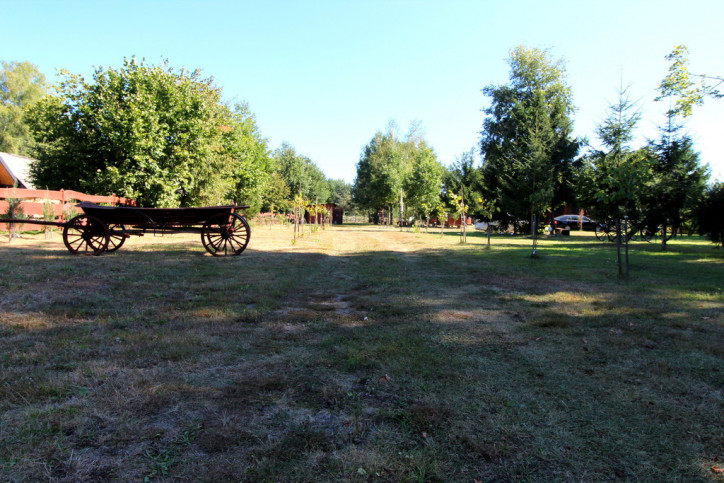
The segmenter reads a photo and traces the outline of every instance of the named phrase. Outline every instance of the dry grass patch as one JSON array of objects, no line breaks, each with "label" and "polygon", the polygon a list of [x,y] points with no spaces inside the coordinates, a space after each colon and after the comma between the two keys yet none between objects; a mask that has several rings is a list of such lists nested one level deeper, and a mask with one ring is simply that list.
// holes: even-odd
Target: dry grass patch
[{"label": "dry grass patch", "polygon": [[673,240],[670,254],[661,256],[647,244],[633,244],[634,277],[625,283],[616,279],[613,248],[582,236],[541,241],[541,259],[528,259],[530,239],[494,236],[492,250],[482,250],[486,239],[473,233],[463,246],[455,232],[429,233],[369,226],[344,226],[308,234],[292,246],[290,228],[254,227],[250,247],[241,257],[220,260],[206,255],[196,236],[133,239],[117,253],[100,257],[67,256],[61,240],[0,243],[0,479],[11,481],[170,481],[202,479],[229,481],[486,481],[717,480],[724,444],[721,415],[724,411],[724,315],[720,254],[696,239]]}]

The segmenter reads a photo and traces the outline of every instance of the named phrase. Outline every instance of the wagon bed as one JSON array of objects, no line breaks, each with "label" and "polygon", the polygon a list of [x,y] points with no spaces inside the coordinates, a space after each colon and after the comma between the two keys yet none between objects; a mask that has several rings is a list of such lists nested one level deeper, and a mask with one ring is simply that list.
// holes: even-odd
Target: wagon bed
[{"label": "wagon bed", "polygon": [[235,209],[244,209],[249,207],[232,205],[182,208],[156,208],[103,206],[89,202],[83,202],[76,206],[81,208],[85,214],[93,216],[107,224],[120,224],[150,228],[158,228],[165,227],[169,228],[201,225],[216,216],[229,213]]}]

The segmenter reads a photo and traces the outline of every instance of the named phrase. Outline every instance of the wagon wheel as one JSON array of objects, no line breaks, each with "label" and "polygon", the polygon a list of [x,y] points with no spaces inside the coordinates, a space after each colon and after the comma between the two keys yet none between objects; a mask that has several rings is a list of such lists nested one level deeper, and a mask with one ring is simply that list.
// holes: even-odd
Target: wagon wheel
[{"label": "wagon wheel", "polygon": [[214,216],[203,225],[201,236],[202,242],[206,250],[214,256],[240,255],[246,247],[250,238],[250,227],[244,218],[235,213],[222,213]]},{"label": "wagon wheel", "polygon": [[595,230],[595,234],[596,238],[600,241],[604,241],[608,240],[608,236],[609,236],[607,229],[601,226],[596,226]]},{"label": "wagon wheel", "polygon": [[108,225],[109,235],[109,241],[108,246],[106,250],[108,252],[113,252],[121,248],[126,240],[127,236],[125,233],[125,226],[122,224],[112,224]]},{"label": "wagon wheel", "polygon": [[[635,230],[630,222],[622,220],[620,225],[620,229],[622,236],[622,241],[629,241],[633,239],[635,232]],[[617,240],[618,236],[615,225],[608,229],[608,237],[609,241],[614,242]]]},{"label": "wagon wheel", "polygon": [[[663,226],[660,225],[654,229],[646,229],[642,230],[642,238],[646,241],[650,243],[656,242],[660,242],[664,235],[664,231]],[[667,227],[666,234],[666,239],[667,241],[673,237],[676,231],[670,227]]]},{"label": "wagon wheel", "polygon": [[63,232],[63,241],[69,251],[74,254],[82,253],[97,256],[107,249],[110,237],[108,228],[105,223],[94,217],[89,215],[79,215],[70,220],[64,227]]}]

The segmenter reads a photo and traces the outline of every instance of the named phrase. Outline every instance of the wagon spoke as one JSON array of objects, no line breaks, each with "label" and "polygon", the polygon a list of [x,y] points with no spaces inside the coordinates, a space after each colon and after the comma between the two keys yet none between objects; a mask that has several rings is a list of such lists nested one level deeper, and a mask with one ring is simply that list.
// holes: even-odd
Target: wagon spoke
[{"label": "wagon spoke", "polygon": [[75,245],[77,243],[82,243],[83,240],[81,236],[79,235],[73,235],[72,240],[69,236],[69,242],[71,245]]},{"label": "wagon spoke", "polygon": [[239,243],[243,245],[245,245],[246,239],[247,241],[248,236],[245,230],[236,230],[235,233],[234,239],[238,239]]},{"label": "wagon spoke", "polygon": [[94,236],[96,237],[92,237],[89,241],[89,244],[93,246],[100,246],[105,237],[99,236]]},{"label": "wagon spoke", "polygon": [[229,239],[229,244],[232,250],[235,251],[239,248],[237,247],[241,247],[240,243],[236,240],[234,239]]},{"label": "wagon spoke", "polygon": [[73,244],[73,249],[77,252],[81,250],[84,242],[81,238],[80,240]]},{"label": "wagon spoke", "polygon": [[233,250],[236,252],[244,249],[246,244],[246,238],[245,236],[243,237],[238,237],[230,238],[229,241],[232,246]]},{"label": "wagon spoke", "polygon": [[74,233],[68,236],[68,243],[70,244],[77,249],[80,249],[84,241],[83,237],[79,234]]},{"label": "wagon spoke", "polygon": [[223,237],[220,235],[209,235],[209,239],[210,243],[214,248],[218,250],[220,248],[223,241]]},{"label": "wagon spoke", "polygon": [[207,250],[211,249],[210,250],[212,254],[214,254],[219,251],[221,246],[223,242],[223,238],[219,235],[210,235],[208,238],[208,243]]}]

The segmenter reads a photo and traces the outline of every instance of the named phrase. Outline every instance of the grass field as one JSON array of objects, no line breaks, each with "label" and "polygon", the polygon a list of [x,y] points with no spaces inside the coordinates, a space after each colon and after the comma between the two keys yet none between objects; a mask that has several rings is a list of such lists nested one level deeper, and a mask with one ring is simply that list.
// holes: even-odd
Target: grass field
[{"label": "grass field", "polygon": [[57,233],[51,242],[36,234],[11,243],[1,234],[0,244],[0,481],[182,481],[591,481],[614,480],[673,481],[724,481],[724,252],[696,237],[672,240],[666,253],[644,242],[632,244],[630,280],[618,280],[615,247],[580,234],[540,241],[540,259],[530,259],[530,239],[496,236],[489,251],[478,233],[462,246],[456,233],[421,233],[362,225],[336,227],[309,234],[292,246],[291,228],[254,227],[249,249],[240,257],[213,259],[192,235],[133,238],[117,253],[99,257],[74,257],[67,253]]}]

